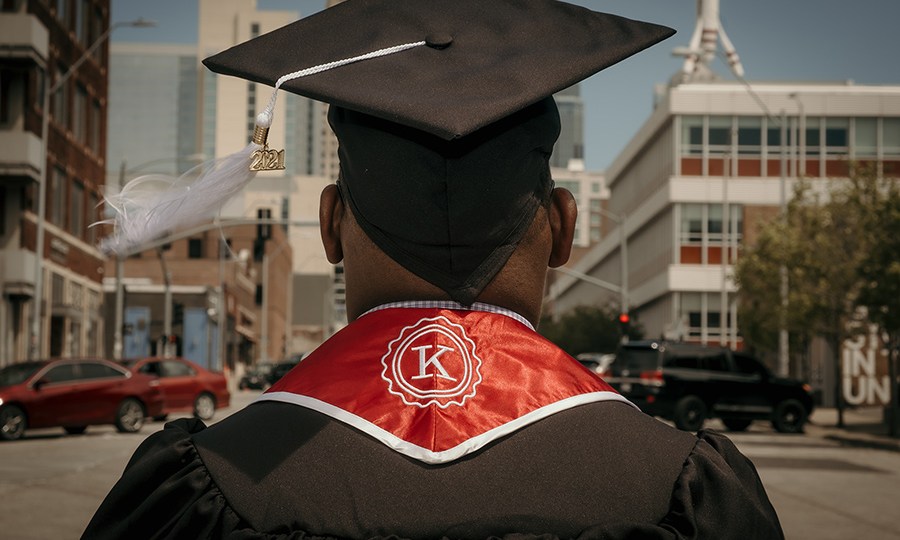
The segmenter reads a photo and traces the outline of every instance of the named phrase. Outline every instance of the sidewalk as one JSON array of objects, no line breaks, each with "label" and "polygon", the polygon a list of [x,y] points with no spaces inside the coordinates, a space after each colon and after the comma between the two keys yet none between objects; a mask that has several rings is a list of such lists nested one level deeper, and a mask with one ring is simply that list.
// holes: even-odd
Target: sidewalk
[{"label": "sidewalk", "polygon": [[835,408],[820,408],[814,410],[805,429],[807,434],[838,442],[842,445],[864,447],[900,452],[900,438],[893,438],[889,436],[889,429],[883,417],[883,409],[879,407],[869,407],[865,408],[848,408],[844,410],[844,428],[837,428],[838,412]]}]

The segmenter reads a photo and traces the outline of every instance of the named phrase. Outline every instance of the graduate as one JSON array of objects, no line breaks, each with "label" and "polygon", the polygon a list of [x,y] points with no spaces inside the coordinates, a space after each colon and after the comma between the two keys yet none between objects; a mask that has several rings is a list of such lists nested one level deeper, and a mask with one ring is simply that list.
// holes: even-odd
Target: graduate
[{"label": "graduate", "polygon": [[[712,431],[681,432],[644,414],[604,382],[536,332],[547,271],[569,260],[577,212],[572,194],[552,183],[548,161],[561,126],[553,94],[672,35],[671,29],[549,0],[351,0],[205,59],[212,71],[261,83],[330,103],[329,121],[339,141],[340,178],[320,194],[320,234],[329,262],[344,264],[348,326],[320,346],[250,406],[207,428],[198,420],[175,420],[142,444],[84,532],[84,538],[362,538],[441,539],[526,538],[783,539],[781,526],[752,463],[725,437]],[[250,150],[269,152],[261,137]],[[271,108],[257,120],[264,132]]]}]

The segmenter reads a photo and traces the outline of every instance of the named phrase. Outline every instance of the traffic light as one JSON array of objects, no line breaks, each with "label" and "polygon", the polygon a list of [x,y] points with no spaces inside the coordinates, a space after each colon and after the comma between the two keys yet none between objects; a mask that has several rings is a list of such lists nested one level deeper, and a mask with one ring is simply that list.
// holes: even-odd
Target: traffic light
[{"label": "traffic light", "polygon": [[620,329],[622,335],[628,335],[630,327],[630,316],[627,312],[623,312],[619,314],[618,319]]}]

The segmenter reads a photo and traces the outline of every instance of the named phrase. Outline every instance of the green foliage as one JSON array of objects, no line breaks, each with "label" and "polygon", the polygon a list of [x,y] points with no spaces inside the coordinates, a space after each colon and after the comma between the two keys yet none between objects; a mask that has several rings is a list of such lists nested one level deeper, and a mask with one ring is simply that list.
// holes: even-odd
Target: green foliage
[{"label": "green foliage", "polygon": [[[543,316],[538,329],[539,333],[573,356],[583,352],[614,352],[621,339],[621,332],[618,320],[619,310],[615,307],[578,306],[574,309],[562,315],[555,321],[549,316]],[[641,339],[643,335],[643,330],[632,317],[628,333],[630,339]]]},{"label": "green foliage", "polygon": [[867,308],[868,318],[890,336],[893,348],[900,346],[900,280],[900,185],[896,182],[882,182],[877,188],[877,197],[873,197],[869,210],[866,215],[869,241],[869,248],[861,261],[859,272],[862,284],[858,302]]},{"label": "green foliage", "polygon": [[[739,317],[742,333],[749,346],[763,355],[777,350],[778,332],[782,322],[791,334],[791,350],[803,350],[814,335],[822,335],[835,347],[847,335],[847,323],[860,317],[859,306],[869,307],[870,320],[896,329],[900,323],[900,265],[897,261],[900,248],[900,197],[895,179],[880,179],[871,170],[857,170],[852,178],[830,181],[817,180],[798,183],[785,217],[762,225],[756,245],[746,247],[735,267],[735,278],[740,288]],[[789,291],[787,306],[782,305],[779,284],[782,267],[788,273]]]}]

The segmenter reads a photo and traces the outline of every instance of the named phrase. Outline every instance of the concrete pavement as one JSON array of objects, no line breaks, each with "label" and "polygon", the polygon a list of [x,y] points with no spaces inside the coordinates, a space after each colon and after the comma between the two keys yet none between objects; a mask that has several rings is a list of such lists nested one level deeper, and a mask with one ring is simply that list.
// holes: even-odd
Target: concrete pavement
[{"label": "concrete pavement", "polygon": [[847,446],[856,446],[900,452],[900,438],[890,437],[887,423],[884,418],[884,410],[880,407],[867,407],[863,408],[848,408],[844,410],[844,427],[837,427],[838,419],[838,411],[834,408],[823,408],[814,410],[806,427],[806,434],[834,441]]}]

